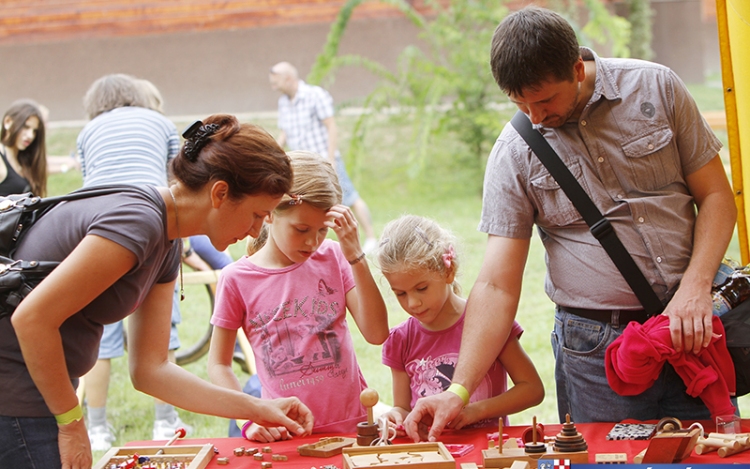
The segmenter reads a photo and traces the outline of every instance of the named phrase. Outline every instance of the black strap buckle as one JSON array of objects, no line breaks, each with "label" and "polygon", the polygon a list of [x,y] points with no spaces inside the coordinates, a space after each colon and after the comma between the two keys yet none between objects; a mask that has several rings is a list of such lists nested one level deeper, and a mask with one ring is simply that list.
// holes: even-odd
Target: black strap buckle
[{"label": "black strap buckle", "polygon": [[614,231],[610,222],[607,218],[603,217],[598,221],[590,227],[590,231],[597,240],[600,240]]}]

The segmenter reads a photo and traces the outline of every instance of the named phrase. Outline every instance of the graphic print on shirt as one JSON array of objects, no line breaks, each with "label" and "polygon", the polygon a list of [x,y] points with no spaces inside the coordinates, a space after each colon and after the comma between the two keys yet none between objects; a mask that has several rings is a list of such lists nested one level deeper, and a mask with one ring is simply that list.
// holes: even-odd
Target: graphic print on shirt
[{"label": "graphic print on shirt", "polygon": [[[413,395],[417,394],[420,398],[433,395],[438,394],[446,390],[450,386],[457,362],[458,358],[458,353],[448,353],[435,358],[430,356],[419,359],[412,360],[406,364],[405,370],[410,380],[410,385]],[[486,399],[490,396],[491,385],[486,375],[472,395],[471,401]]]},{"label": "graphic print on shirt", "polygon": [[296,386],[306,384],[316,384],[326,377],[345,377],[348,371],[339,369],[341,358],[341,348],[338,335],[333,325],[339,314],[343,314],[344,308],[330,296],[335,294],[337,290],[328,286],[323,278],[317,282],[317,291],[311,295],[284,301],[271,311],[253,314],[250,323],[254,332],[260,333],[262,344],[262,360],[269,375],[276,377],[284,376],[287,383],[294,381]]}]

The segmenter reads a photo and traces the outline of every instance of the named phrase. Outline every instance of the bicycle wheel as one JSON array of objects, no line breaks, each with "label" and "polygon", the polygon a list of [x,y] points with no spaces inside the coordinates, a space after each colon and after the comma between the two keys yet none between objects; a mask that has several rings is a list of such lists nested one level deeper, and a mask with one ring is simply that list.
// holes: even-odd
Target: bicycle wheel
[{"label": "bicycle wheel", "polygon": [[[178,326],[181,345],[175,355],[177,365],[184,365],[196,361],[205,355],[209,350],[213,327],[209,322],[214,308],[214,296],[212,284],[185,286],[187,300],[182,302],[181,307],[182,321]],[[205,289],[205,294],[200,294],[201,286]],[[189,304],[187,298],[191,299]]]}]

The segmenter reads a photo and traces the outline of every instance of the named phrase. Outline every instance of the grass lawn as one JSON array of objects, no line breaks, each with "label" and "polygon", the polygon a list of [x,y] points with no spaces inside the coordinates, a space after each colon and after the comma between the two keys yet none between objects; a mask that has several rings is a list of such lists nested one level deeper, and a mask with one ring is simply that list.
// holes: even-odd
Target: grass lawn
[{"label": "grass lawn", "polygon": [[[486,236],[476,230],[481,210],[481,163],[463,155],[456,143],[447,139],[432,141],[431,154],[419,179],[409,179],[407,165],[408,132],[402,127],[382,123],[375,126],[367,144],[368,153],[358,160],[348,162],[350,173],[361,195],[370,207],[376,232],[380,232],[388,221],[404,213],[412,213],[430,217],[454,231],[461,241],[457,250],[462,262],[459,278],[466,296],[475,280],[483,257]],[[534,236],[525,272],[522,295],[517,318],[525,330],[521,342],[538,369],[546,388],[546,397],[541,405],[511,417],[511,423],[519,425],[529,424],[535,414],[541,422],[557,422],[552,354],[549,339],[552,326],[553,306],[542,290],[545,270],[543,249],[539,238]],[[113,363],[113,372],[109,395],[108,418],[118,431],[116,445],[135,440],[150,439],[153,416],[153,399],[135,391],[129,381],[125,359],[115,359]],[[382,401],[391,403],[390,370],[380,363],[380,348],[366,344],[357,330],[352,328],[360,365],[370,386],[378,390]],[[209,309],[204,291],[199,287],[187,287],[187,298],[182,305],[184,320],[179,333],[184,342],[191,341],[205,330]],[[182,412],[183,420],[193,426],[195,437],[221,437],[227,435],[227,420]],[[48,130],[48,153],[52,155],[67,155],[74,151],[78,128],[60,128]],[[373,271],[388,306],[391,326],[396,325],[407,318],[379,272],[373,266]],[[75,171],[51,176],[49,185],[52,194],[65,192],[81,186],[80,174]],[[721,109],[721,88],[710,87],[693,87],[702,110]],[[206,357],[185,367],[197,375],[206,377]],[[343,138],[351,132],[353,118],[340,117],[338,121]],[[750,396],[739,399],[743,415],[750,415]],[[239,243],[230,248],[235,259],[242,255],[245,243]],[[275,133],[275,120],[260,120],[255,122]],[[740,258],[736,239],[730,247],[730,256]],[[178,129],[184,128],[187,122],[176,122]],[[237,374],[245,374],[236,366]]]}]

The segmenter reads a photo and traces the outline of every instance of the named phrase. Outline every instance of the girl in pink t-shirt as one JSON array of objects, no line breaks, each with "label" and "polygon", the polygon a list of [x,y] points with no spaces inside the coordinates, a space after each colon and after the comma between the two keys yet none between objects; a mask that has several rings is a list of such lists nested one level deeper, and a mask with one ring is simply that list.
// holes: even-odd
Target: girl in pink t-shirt
[{"label": "girl in pink t-shirt", "polygon": [[[459,296],[460,288],[455,279],[459,265],[453,236],[434,221],[414,215],[406,215],[389,223],[384,229],[378,253],[378,262],[383,273],[402,307],[411,317],[393,329],[383,346],[383,363],[392,369],[394,408],[385,415],[398,429],[419,398],[444,392],[450,386],[459,353],[466,301]],[[496,426],[498,417],[504,417],[507,426],[507,415],[519,412],[540,403],[545,395],[542,382],[532,362],[519,343],[522,328],[515,321],[510,336],[503,349],[459,416],[450,424],[450,428],[460,429],[466,426]],[[506,371],[515,385],[507,390]]]},{"label": "girl in pink t-shirt", "polygon": [[[258,215],[266,218],[263,233],[247,247],[249,255],[224,268],[217,285],[216,306],[211,322],[215,326],[209,354],[208,372],[211,382],[240,391],[241,387],[231,368],[237,329],[242,327],[252,347],[264,398],[296,396],[310,408],[315,418],[313,433],[354,433],[358,422],[366,421],[366,413],[358,398],[366,383],[356,360],[353,343],[345,318],[348,309],[366,341],[380,346],[388,336],[387,310],[360,246],[356,220],[348,207],[341,205],[341,191],[334,168],[323,157],[307,152],[290,152],[294,178],[292,190],[281,201],[273,212]],[[239,423],[246,438],[262,443],[291,438],[284,427],[262,427],[250,422]],[[326,238],[329,228],[335,232],[338,242]]]}]

